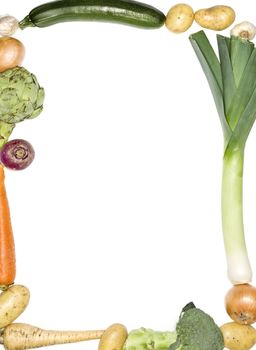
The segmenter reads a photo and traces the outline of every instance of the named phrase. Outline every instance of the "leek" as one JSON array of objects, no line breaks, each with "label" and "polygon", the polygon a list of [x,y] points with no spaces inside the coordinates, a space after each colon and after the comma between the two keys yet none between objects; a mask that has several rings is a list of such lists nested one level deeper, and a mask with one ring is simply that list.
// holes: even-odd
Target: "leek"
[{"label": "leek", "polygon": [[233,285],[252,282],[252,272],[247,251],[244,232],[243,217],[243,173],[245,144],[256,117],[256,49],[253,43],[238,37],[226,37],[221,35],[217,35],[218,52],[218,57],[215,53],[208,39],[202,30],[190,36],[190,41],[201,65],[210,86],[222,126],[224,141],[223,170],[222,187],[222,228],[227,262],[228,276]]}]

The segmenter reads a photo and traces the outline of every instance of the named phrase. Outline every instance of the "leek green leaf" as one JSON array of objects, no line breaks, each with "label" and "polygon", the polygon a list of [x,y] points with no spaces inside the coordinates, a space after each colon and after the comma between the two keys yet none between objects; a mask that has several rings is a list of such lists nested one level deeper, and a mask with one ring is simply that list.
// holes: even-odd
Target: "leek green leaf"
[{"label": "leek green leaf", "polygon": [[249,101],[236,126],[236,127],[231,136],[227,147],[229,153],[230,152],[231,152],[236,148],[244,149],[244,147],[252,127],[255,121],[256,117],[256,87]]},{"label": "leek green leaf", "polygon": [[231,37],[230,42],[230,53],[233,72],[236,86],[238,87],[245,68],[251,55],[254,48],[254,44],[251,42],[247,40],[240,39],[239,37]]},{"label": "leek green leaf", "polygon": [[190,36],[190,41],[204,72],[210,86],[223,129],[224,138],[228,140],[231,134],[231,130],[227,122],[225,115],[223,97],[223,87],[221,70],[220,63],[208,39],[203,31],[200,31]]},{"label": "leek green leaf", "polygon": [[231,102],[230,107],[226,115],[227,119],[232,130],[234,130],[250,99],[256,86],[256,49],[254,49],[250,57],[242,75],[239,85],[235,94]]},{"label": "leek green leaf", "polygon": [[[230,39],[220,35],[217,35],[217,39],[219,52],[221,72],[222,76],[223,88],[223,95],[224,107],[225,111],[229,110],[232,100],[236,92],[237,88],[236,86],[231,62],[229,49],[230,45]],[[227,118],[227,122],[229,123],[229,121]]]}]

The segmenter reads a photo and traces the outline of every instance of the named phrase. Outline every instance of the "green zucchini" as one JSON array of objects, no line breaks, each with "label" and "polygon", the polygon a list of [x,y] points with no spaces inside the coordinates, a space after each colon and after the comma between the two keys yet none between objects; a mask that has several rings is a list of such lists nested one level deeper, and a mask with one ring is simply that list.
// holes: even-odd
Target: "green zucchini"
[{"label": "green zucchini", "polygon": [[97,21],[114,22],[144,28],[159,28],[165,23],[165,15],[157,9],[147,4],[131,0],[56,0],[58,1],[49,2],[36,7],[21,21],[19,23],[20,28],[23,29],[27,27],[47,27],[58,23],[70,21]]}]

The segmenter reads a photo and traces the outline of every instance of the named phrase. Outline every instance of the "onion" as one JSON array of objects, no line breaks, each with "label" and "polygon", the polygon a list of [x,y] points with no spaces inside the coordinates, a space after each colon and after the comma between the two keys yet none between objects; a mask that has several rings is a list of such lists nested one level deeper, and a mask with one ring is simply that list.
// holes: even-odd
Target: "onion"
[{"label": "onion", "polygon": [[243,324],[253,324],[256,320],[256,288],[249,284],[240,284],[234,286],[230,289],[226,295],[225,300],[225,304],[226,310],[231,319],[238,323]]},{"label": "onion", "polygon": [[10,68],[13,68],[17,66],[21,65],[22,62],[25,54],[25,49],[23,44],[18,40],[14,38],[10,37],[3,37],[1,38],[0,39],[0,72],[2,72]]}]

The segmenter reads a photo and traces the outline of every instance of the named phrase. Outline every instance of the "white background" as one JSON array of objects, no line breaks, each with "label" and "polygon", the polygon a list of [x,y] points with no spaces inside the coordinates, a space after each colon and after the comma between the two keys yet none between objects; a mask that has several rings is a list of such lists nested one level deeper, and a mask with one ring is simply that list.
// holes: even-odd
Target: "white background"
[{"label": "white background", "polygon": [[[224,308],[224,296],[231,286],[226,275],[226,265],[221,228],[220,197],[222,165],[222,132],[209,88],[188,39],[188,35],[201,29],[196,23],[185,34],[175,35],[163,28],[156,30],[143,30],[115,24],[97,23],[68,23],[41,29],[26,29],[16,35],[26,46],[26,55],[23,65],[37,76],[46,93],[44,112],[36,119],[18,124],[11,138],[25,138],[35,147],[36,157],[30,168],[21,172],[6,171],[6,183],[11,210],[16,244],[17,266],[16,282],[27,286],[31,292],[30,306],[18,320],[45,328],[60,329],[102,329],[115,322],[122,322],[129,330],[142,326],[162,330],[174,329],[181,307],[191,301],[214,317],[219,325],[229,320]],[[254,271],[256,263],[256,131],[254,127],[247,144],[245,161],[244,190],[245,226],[248,249]],[[1,13],[10,13],[20,20],[35,6],[42,3],[38,0],[1,0]],[[225,2],[237,11],[237,23],[243,20],[256,21],[254,3],[246,0]],[[166,13],[174,3],[166,0],[151,0],[150,3]],[[74,349],[97,349],[97,342],[61,346]],[[216,5],[213,1],[195,0],[190,5],[195,9]],[[206,31],[215,46],[215,33]]]}]

